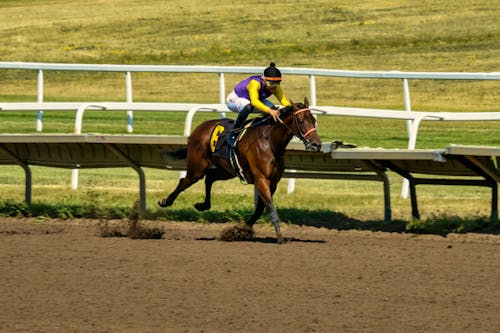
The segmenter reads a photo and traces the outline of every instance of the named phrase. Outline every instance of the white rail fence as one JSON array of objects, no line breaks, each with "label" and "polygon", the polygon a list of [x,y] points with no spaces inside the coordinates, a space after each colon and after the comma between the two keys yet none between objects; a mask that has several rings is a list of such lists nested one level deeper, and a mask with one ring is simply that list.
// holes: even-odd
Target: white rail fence
[{"label": "white rail fence", "polygon": [[[225,74],[255,74],[262,73],[264,67],[198,66],[145,65],[68,64],[54,63],[0,62],[0,69],[32,70],[37,72],[37,103],[0,103],[0,111],[38,111],[37,118],[36,131],[43,131],[43,110],[66,111],[71,110],[76,111],[75,124],[75,134],[81,133],[83,115],[86,110],[122,110],[127,111],[127,129],[129,133],[133,132],[133,111],[187,111],[184,134],[189,135],[193,116],[198,111],[211,111],[226,112],[225,100],[226,96]],[[355,71],[305,68],[293,68],[281,67],[281,73],[287,75],[300,75],[309,77],[310,104],[313,111],[319,114],[342,116],[354,116],[406,120],[409,140],[408,145],[409,150],[415,148],[419,126],[422,120],[471,121],[500,120],[500,112],[430,112],[412,111],[409,84],[409,80],[500,80],[500,73],[496,72],[489,73],[413,72],[387,71]],[[133,102],[133,91],[132,76],[134,72],[177,73],[212,73],[218,75],[219,87],[219,104],[169,103],[143,103]],[[352,78],[359,79],[394,79],[401,80],[404,110],[391,110],[369,109],[323,106],[317,106],[316,76]],[[121,72],[125,74],[125,102],[80,102],[66,103],[44,102],[44,71]],[[289,179],[288,192],[294,191],[294,179]],[[408,187],[406,183],[403,187],[402,195],[406,198]],[[78,180],[72,179],[72,187],[76,188]]]},{"label": "white rail fence", "polygon": [[[117,65],[95,64],[73,64],[51,63],[5,62],[0,62],[0,69],[36,70],[38,74],[38,81],[37,102],[44,102],[44,71],[69,71],[102,72],[125,72],[126,102],[133,102],[132,72],[179,73],[210,73],[217,74],[219,79],[219,104],[225,104],[226,93],[225,74],[255,74],[262,73],[263,67],[224,66],[152,65]],[[432,73],[420,72],[378,71],[356,71],[306,68],[292,68],[284,67],[280,69],[283,74],[309,76],[310,102],[312,106],[317,106],[316,91],[316,76],[339,77],[365,79],[398,79],[402,81],[403,99],[406,111],[411,111],[411,101],[408,80],[416,79],[421,80],[500,80],[500,73],[496,72],[490,73],[470,73],[436,72]],[[130,116],[128,121],[129,131],[132,132],[132,117]],[[43,118],[40,113],[39,118]]]}]

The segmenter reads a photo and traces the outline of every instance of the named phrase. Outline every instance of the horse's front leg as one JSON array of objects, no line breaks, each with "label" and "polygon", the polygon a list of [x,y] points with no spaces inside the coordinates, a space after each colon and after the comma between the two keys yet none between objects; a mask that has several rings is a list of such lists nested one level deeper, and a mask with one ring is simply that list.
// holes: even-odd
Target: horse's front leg
[{"label": "horse's front leg", "polygon": [[272,198],[268,206],[268,210],[271,218],[271,220],[274,226],[277,238],[277,244],[281,244],[285,242],[283,237],[282,236],[279,223],[280,222],[280,218],[276,209],[273,203]]},{"label": "horse's front leg", "polygon": [[[279,221],[280,223],[280,218],[278,214],[277,210],[274,206],[272,196],[276,190],[277,184],[270,184],[269,180],[265,179],[262,179],[255,182],[255,186],[259,192],[259,196],[262,202],[267,209],[270,215],[271,220],[274,226],[277,238],[277,243],[280,244],[285,243],[281,233],[280,226]],[[254,216],[257,212],[258,207],[257,206]]]},{"label": "horse's front leg", "polygon": [[245,222],[248,227],[252,228],[256,221],[262,216],[264,209],[265,206],[263,201],[259,194],[257,200],[257,201],[254,213],[251,218],[247,221]]}]

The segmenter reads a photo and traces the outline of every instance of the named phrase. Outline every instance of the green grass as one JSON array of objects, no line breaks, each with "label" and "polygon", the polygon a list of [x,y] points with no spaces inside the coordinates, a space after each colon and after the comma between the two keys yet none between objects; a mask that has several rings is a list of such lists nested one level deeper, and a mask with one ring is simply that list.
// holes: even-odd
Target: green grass
[{"label": "green grass", "polygon": [[[232,1],[185,1],[181,3],[166,1],[135,2],[120,0],[102,2],[41,0],[37,1],[0,1],[0,42],[2,46],[0,60],[76,63],[157,64],[252,65],[265,66],[272,60],[280,66],[364,70],[444,71],[487,72],[498,70],[500,30],[496,13],[500,1],[386,1],[305,1],[267,2],[253,1],[247,4],[236,4]],[[497,86],[487,82],[447,82],[411,81],[412,100],[414,109],[432,109],[487,110],[498,109]],[[340,105],[390,107],[402,107],[401,84],[398,80],[365,80],[318,78],[318,103],[324,105]],[[182,75],[138,74],[134,76],[134,100],[214,102],[218,100],[216,75]],[[123,73],[76,73],[46,73],[46,100],[69,99],[125,99]],[[36,74],[2,70],[0,77],[0,100],[22,97],[36,99]],[[284,84],[290,97],[300,99],[308,93],[308,78],[286,77]],[[227,81],[228,88],[240,79],[240,75],[228,75]]]},{"label": "green grass", "polygon": [[[253,1],[235,4],[231,1],[185,1],[181,2],[108,0],[104,2],[45,0],[34,1],[6,0],[0,2],[0,61],[125,64],[168,64],[265,66],[272,60],[280,67],[300,67],[357,70],[490,72],[499,70],[500,46],[500,27],[497,22],[500,0],[426,1],[419,0],[401,1],[378,0],[372,1]],[[24,193],[24,177],[19,167],[2,166],[0,200],[3,205],[2,214],[33,214],[65,217],[97,214],[122,218],[137,199],[138,176],[131,170],[85,170],[81,172],[80,187],[76,192],[69,189],[70,171],[34,167],[33,206],[22,205]],[[353,227],[382,229],[382,192],[380,184],[367,182],[298,180],[296,193],[287,195],[284,181],[275,198],[282,218],[286,222],[337,228]],[[213,211],[198,213],[191,206],[203,196],[203,185],[199,184],[182,195],[171,210],[158,210],[155,201],[175,187],[178,174],[162,170],[147,170],[148,217],[194,221],[220,222],[243,219],[252,213],[253,190],[235,180],[215,185]],[[446,111],[499,111],[498,82],[411,80],[410,85],[413,110]],[[403,109],[401,80],[382,80],[317,77],[318,105],[327,105]],[[133,73],[134,101],[181,102],[218,102],[217,74],[171,74]],[[44,72],[44,101],[125,101],[125,81],[123,73],[57,72]],[[324,141],[338,139],[369,147],[406,148],[407,142],[405,122],[320,116],[318,132]],[[455,216],[475,221],[477,216],[488,216],[490,192],[483,189],[457,187],[421,186],[419,196],[423,218],[435,221],[440,216]],[[454,123],[423,122],[416,148],[442,148],[450,143],[499,146],[498,122]],[[0,101],[36,101],[36,71],[0,70]],[[134,112],[134,134],[182,134],[185,113]],[[126,134],[126,117],[124,112],[89,112],[84,117],[83,132]],[[1,112],[0,133],[34,133],[36,113]],[[74,133],[74,112],[44,112],[44,133]],[[400,178],[393,176],[391,183],[395,225],[404,231],[410,215],[409,201],[399,198]],[[302,100],[309,92],[308,77],[290,76],[284,78],[283,87],[292,100]],[[226,75],[227,90],[245,75]],[[217,115],[200,114],[195,117],[195,124]],[[413,221],[408,230],[430,230]],[[471,230],[455,227],[448,230]]]}]

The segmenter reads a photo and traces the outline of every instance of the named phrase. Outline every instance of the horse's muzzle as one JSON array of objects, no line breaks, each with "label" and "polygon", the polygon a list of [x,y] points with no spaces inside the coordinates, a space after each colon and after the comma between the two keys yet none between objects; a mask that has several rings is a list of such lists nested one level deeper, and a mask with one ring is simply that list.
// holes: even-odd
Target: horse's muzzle
[{"label": "horse's muzzle", "polygon": [[307,151],[315,152],[319,152],[321,149],[321,143],[317,144],[319,143],[309,142],[305,142],[305,147]]}]

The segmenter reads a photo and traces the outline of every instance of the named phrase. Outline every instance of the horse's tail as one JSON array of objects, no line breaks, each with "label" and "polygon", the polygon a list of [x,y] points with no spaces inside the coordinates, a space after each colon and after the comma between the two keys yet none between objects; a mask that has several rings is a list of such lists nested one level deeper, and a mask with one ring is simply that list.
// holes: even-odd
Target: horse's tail
[{"label": "horse's tail", "polygon": [[187,148],[179,148],[179,149],[172,151],[166,152],[165,154],[172,158],[176,160],[186,159],[187,157]]}]

